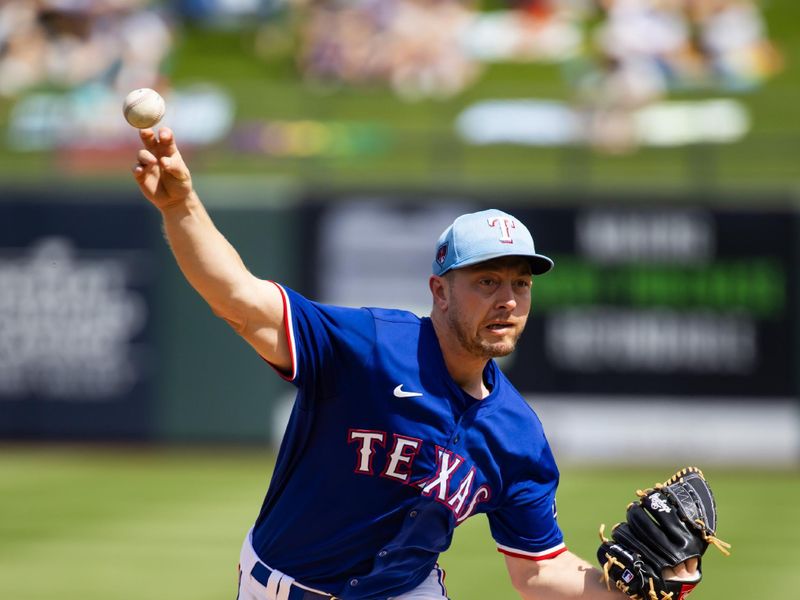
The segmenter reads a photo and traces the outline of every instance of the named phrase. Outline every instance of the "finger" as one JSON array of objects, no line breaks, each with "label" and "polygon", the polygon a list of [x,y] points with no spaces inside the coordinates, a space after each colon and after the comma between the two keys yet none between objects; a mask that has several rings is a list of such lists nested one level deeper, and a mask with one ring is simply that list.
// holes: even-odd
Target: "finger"
[{"label": "finger", "polygon": [[137,178],[155,174],[157,177],[160,169],[158,161],[154,159],[151,161],[144,161],[140,160],[132,166],[132,171]]},{"label": "finger", "polygon": [[163,156],[171,156],[178,153],[178,149],[174,137],[173,131],[169,127],[164,127],[158,130],[158,148]]},{"label": "finger", "polygon": [[159,183],[161,178],[160,169],[157,163],[150,165],[145,165],[137,164],[133,165],[132,170],[133,175],[136,182],[145,196],[149,200],[153,202],[159,187]]},{"label": "finger", "polygon": [[150,166],[156,164],[157,160],[155,156],[148,150],[144,149],[140,149],[137,154],[138,164],[144,166]]},{"label": "finger", "polygon": [[132,172],[135,180],[145,194],[149,198],[158,186],[158,175],[155,173],[153,168],[145,167],[139,164],[137,164],[132,166]]},{"label": "finger", "polygon": [[695,574],[699,569],[699,559],[695,557],[687,560],[685,564],[687,569],[690,574]]},{"label": "finger", "polygon": [[690,575],[684,563],[680,563],[674,567],[674,578],[679,579],[686,579],[690,577]]},{"label": "finger", "polygon": [[161,157],[158,164],[171,176],[181,181],[189,180],[189,175],[188,170],[179,154]]},{"label": "finger", "polygon": [[154,153],[157,151],[158,145],[156,136],[154,130],[150,128],[139,130],[140,138],[147,149]]},{"label": "finger", "polygon": [[697,558],[692,558],[675,566],[674,569],[667,567],[662,570],[662,575],[665,580],[696,581],[699,577],[699,573],[698,566],[699,562]]}]

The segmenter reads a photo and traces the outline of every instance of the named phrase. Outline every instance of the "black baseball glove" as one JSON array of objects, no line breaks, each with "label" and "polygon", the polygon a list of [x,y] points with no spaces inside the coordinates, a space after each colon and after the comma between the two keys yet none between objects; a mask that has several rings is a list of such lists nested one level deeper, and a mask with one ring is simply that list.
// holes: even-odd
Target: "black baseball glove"
[{"label": "black baseball glove", "polygon": [[[612,541],[603,536],[604,525],[600,529],[601,544],[597,556],[603,569],[603,579],[610,590],[611,583],[634,600],[683,600],[701,580],[700,559],[709,545],[713,544],[727,556],[730,545],[716,538],[717,515],[714,497],[701,471],[692,466],[678,472],[666,482],[644,491],[636,490],[640,500],[628,506],[626,521],[615,526],[612,531]],[[664,578],[664,569],[674,567],[692,558],[698,559],[697,579],[692,582]]]}]

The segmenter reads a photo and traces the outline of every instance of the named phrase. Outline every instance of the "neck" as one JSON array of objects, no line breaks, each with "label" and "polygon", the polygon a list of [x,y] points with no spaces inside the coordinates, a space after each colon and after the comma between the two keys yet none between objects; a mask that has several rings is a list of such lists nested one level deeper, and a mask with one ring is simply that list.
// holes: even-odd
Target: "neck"
[{"label": "neck", "polygon": [[431,316],[432,323],[441,349],[445,364],[449,374],[459,387],[474,398],[482,399],[489,395],[490,391],[486,386],[483,380],[483,372],[489,359],[482,357],[477,357],[465,351],[463,347],[440,313],[434,312]]}]

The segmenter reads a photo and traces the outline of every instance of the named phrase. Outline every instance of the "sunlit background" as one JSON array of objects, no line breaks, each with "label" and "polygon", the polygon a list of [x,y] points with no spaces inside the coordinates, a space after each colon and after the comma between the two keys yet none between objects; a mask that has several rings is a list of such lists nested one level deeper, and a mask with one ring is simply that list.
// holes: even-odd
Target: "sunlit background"
[{"label": "sunlit background", "polygon": [[[709,554],[696,600],[793,598],[800,587],[800,513],[800,462],[798,270],[800,263],[800,4],[784,0],[3,0],[0,4],[0,600],[234,599],[239,544],[261,506],[293,392],[210,311],[182,278],[164,242],[157,212],[141,197],[130,175],[139,137],[122,117],[122,100],[133,88],[154,87],[167,101],[164,125],[173,128],[210,214],[255,274],[284,283],[314,299],[338,304],[403,307],[422,315],[430,309],[427,281],[436,237],[459,213],[491,207],[507,209],[531,227],[538,249],[556,259],[556,270],[534,282],[532,315],[525,338],[502,367],[539,414],[562,469],[558,516],[571,549],[593,561],[599,522],[617,522],[634,493],[689,463],[703,468],[718,496],[721,537],[735,546],[731,558]],[[453,600],[507,600],[515,597],[482,516],[459,526],[453,548],[441,558]]]}]

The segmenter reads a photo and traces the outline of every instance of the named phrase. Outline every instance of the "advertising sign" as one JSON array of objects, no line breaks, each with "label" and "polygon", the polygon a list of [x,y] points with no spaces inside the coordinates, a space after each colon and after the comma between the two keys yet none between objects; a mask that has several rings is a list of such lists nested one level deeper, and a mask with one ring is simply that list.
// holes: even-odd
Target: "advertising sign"
[{"label": "advertising sign", "polygon": [[159,232],[154,213],[143,203],[100,202],[101,198],[71,198],[58,195],[36,196],[5,193],[0,206],[0,435],[19,437],[143,437],[150,429],[152,384],[154,363],[152,297],[155,280],[151,252],[153,232]]},{"label": "advertising sign", "polygon": [[723,210],[683,202],[569,203],[549,205],[476,201],[466,197],[409,200],[388,195],[354,195],[349,198],[314,205],[308,220],[315,234],[308,248],[310,287],[320,300],[334,304],[392,306],[427,315],[431,304],[427,284],[438,234],[459,214],[491,206],[507,210],[530,227],[538,250],[554,258],[557,268],[533,281],[531,317],[516,352],[501,364],[522,393],[585,395],[652,395],[676,397],[789,397],[797,394],[794,367],[796,363],[796,216],[789,211]]},{"label": "advertising sign", "polygon": [[636,207],[593,206],[566,209],[517,211],[521,219],[534,224],[539,244],[553,254],[558,268],[534,283],[534,306],[528,332],[518,347],[523,358],[514,362],[508,370],[513,379],[526,389],[537,392],[595,394],[648,394],[688,396],[794,396],[796,282],[795,277],[795,217],[790,213],[716,210],[678,206]]}]

